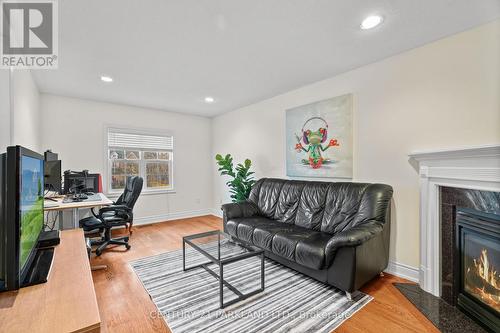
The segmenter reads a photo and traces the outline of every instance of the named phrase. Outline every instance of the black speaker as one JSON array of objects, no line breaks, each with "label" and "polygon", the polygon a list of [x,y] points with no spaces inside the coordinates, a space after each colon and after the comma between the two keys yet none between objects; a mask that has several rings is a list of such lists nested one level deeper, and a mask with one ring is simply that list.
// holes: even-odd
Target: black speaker
[{"label": "black speaker", "polygon": [[53,247],[59,244],[60,242],[60,231],[58,230],[53,230],[51,231],[45,231],[40,234],[38,243],[38,247],[41,248]]}]

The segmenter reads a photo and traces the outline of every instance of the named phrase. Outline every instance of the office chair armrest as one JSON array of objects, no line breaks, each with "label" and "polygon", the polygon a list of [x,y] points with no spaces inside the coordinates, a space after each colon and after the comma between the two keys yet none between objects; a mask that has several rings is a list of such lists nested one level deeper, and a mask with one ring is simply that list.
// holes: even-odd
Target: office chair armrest
[{"label": "office chair armrest", "polygon": [[125,213],[130,216],[132,212],[132,210],[128,207],[124,205],[112,205],[100,209],[99,212],[98,217],[101,221],[105,222],[103,214],[107,212],[118,212]]},{"label": "office chair armrest", "polygon": [[109,205],[111,206],[107,206],[100,209],[100,212],[119,211],[124,211],[128,212],[132,210],[131,209],[125,205]]}]

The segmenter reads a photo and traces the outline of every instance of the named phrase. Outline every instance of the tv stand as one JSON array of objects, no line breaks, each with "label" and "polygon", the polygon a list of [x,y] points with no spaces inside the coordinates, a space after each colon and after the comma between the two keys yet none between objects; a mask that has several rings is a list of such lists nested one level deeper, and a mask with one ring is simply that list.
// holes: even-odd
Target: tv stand
[{"label": "tv stand", "polygon": [[42,249],[38,249],[30,268],[26,276],[24,281],[21,283],[21,287],[25,287],[29,286],[43,283],[47,282],[48,276],[51,269],[54,255],[54,248],[44,248]]},{"label": "tv stand", "polygon": [[54,250],[53,261],[48,282],[22,288],[16,291],[0,293],[0,332],[25,332],[48,333],[60,332],[73,333],[95,333],[100,332],[100,316],[92,278],[91,269],[86,247],[84,234],[82,229],[61,231],[61,242]]}]

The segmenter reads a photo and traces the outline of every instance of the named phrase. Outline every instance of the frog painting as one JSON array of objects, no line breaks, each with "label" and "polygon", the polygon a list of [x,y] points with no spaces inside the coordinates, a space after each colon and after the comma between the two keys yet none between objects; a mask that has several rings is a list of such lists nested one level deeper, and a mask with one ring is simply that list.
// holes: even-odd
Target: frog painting
[{"label": "frog painting", "polygon": [[352,178],[352,95],[348,94],[287,110],[286,114],[287,158],[287,175],[294,177],[317,177]]}]

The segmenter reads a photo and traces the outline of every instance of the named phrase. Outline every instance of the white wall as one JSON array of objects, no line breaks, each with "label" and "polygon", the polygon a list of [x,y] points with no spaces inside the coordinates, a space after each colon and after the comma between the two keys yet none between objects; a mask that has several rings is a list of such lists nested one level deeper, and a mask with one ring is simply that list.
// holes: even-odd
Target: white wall
[{"label": "white wall", "polygon": [[10,71],[5,69],[1,69],[0,72],[0,154],[6,151],[6,147],[10,145],[11,138],[10,123]]},{"label": "white wall", "polygon": [[41,147],[40,142],[41,137],[40,128],[39,96],[39,92],[30,70],[15,69],[11,73],[10,83],[11,107],[11,136],[12,140],[11,144],[16,145],[21,145],[32,150],[39,152]]},{"label": "white wall", "polygon": [[155,222],[192,215],[207,214],[212,205],[211,162],[210,158],[211,144],[211,119],[156,110],[42,94],[41,99],[42,150],[51,149],[59,154],[63,170],[69,169],[76,170],[88,169],[92,172],[101,173],[106,181],[105,160],[105,126],[126,127],[168,132],[174,134],[174,179],[175,193],[163,194],[145,194],[138,200],[135,210],[135,223]]},{"label": "white wall", "polygon": [[[213,140],[212,153],[232,153],[236,160],[251,159],[254,163],[257,177],[285,177],[285,110],[291,108],[327,98],[349,93],[354,94],[354,181],[387,183],[394,187],[391,260],[415,267],[419,266],[419,183],[417,173],[409,163],[407,154],[415,150],[454,147],[500,142],[500,20],[378,62],[217,117],[213,121]],[[229,201],[224,182],[214,169],[214,206],[219,209],[221,201]]]}]

